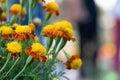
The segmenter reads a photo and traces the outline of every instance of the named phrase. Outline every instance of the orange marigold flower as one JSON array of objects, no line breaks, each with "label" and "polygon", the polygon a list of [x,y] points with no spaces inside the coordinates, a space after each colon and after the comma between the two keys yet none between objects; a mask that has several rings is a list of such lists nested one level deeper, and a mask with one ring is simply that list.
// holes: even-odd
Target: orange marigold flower
[{"label": "orange marigold flower", "polygon": [[67,60],[66,64],[66,68],[69,69],[80,69],[81,65],[82,65],[82,61],[78,55],[74,55],[72,56]]},{"label": "orange marigold flower", "polygon": [[[21,5],[19,4],[13,4],[10,9],[9,12],[12,16],[13,15],[17,16],[21,8]],[[21,14],[21,18],[23,21],[25,17],[24,16],[27,12],[26,13],[26,8],[23,8]]]},{"label": "orange marigold flower", "polygon": [[60,12],[59,14],[59,5],[57,3],[53,2],[49,2],[44,6],[43,7],[44,11],[45,10],[50,14],[51,14],[55,13],[57,17],[58,15],[59,17]]},{"label": "orange marigold flower", "polygon": [[45,57],[46,53],[46,48],[44,47],[39,43],[35,43],[29,47],[25,49],[25,52],[30,55],[36,60],[40,60],[39,59],[43,62],[45,63],[47,58]]},{"label": "orange marigold flower", "polygon": [[2,33],[2,37],[4,40],[8,40],[11,35],[13,32],[12,28],[11,28],[8,26],[2,26],[1,25],[0,30]]},{"label": "orange marigold flower", "polygon": [[56,35],[55,36],[55,32],[56,34],[55,29],[53,25],[46,25],[43,29],[41,35],[49,37],[55,37]]},{"label": "orange marigold flower", "polygon": [[53,37],[53,38],[57,36],[63,37],[67,40],[70,40],[75,41],[75,38],[73,38],[74,32],[73,31],[72,24],[69,22],[65,20],[62,21],[54,23],[54,25],[46,25],[43,29],[41,35],[49,37]]},{"label": "orange marigold flower", "polygon": [[16,33],[12,34],[12,38],[17,38],[15,39],[20,40],[32,38],[34,39],[35,34],[33,34],[31,29],[30,26],[23,26],[19,25],[21,26],[17,25],[16,29],[15,27],[15,32]]}]

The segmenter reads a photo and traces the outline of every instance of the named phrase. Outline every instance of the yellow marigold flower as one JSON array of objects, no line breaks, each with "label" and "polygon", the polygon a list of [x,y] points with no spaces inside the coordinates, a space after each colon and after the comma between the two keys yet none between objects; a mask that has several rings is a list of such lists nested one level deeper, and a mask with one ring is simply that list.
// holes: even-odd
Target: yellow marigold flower
[{"label": "yellow marigold flower", "polygon": [[6,17],[6,13],[4,12],[3,11],[0,15],[0,21],[3,22],[1,21],[6,21],[7,20]]},{"label": "yellow marigold flower", "polygon": [[45,2],[45,0],[38,0],[39,3]]},{"label": "yellow marigold flower", "polygon": [[69,22],[65,20],[62,21],[54,23],[55,29],[60,30],[66,30],[64,29],[68,28],[72,29],[72,24]]},{"label": "yellow marigold flower", "polygon": [[53,14],[54,12],[58,17],[60,13],[59,12],[59,7],[57,3],[53,2],[48,2],[44,7],[43,5],[43,9],[47,11],[49,14]]},{"label": "yellow marigold flower", "polygon": [[34,43],[33,45],[25,49],[26,54],[28,54],[32,56],[35,60],[40,60],[44,63],[45,63],[47,59],[45,55],[46,55],[46,48],[39,43]]},{"label": "yellow marigold flower", "polygon": [[55,27],[52,25],[46,25],[43,29],[41,34],[44,36],[50,37],[54,37],[55,35]]},{"label": "yellow marigold flower", "polygon": [[12,27],[11,29],[9,26],[1,26],[0,29],[1,32],[2,30],[2,35],[9,35],[13,33]]},{"label": "yellow marigold flower", "polygon": [[20,26],[20,24],[14,23],[13,26],[13,28],[15,28],[19,26]]},{"label": "yellow marigold flower", "polygon": [[0,0],[1,3],[5,3],[7,1],[5,0]]},{"label": "yellow marigold flower", "polygon": [[18,26],[17,28],[16,26],[15,32],[18,34],[27,34],[32,32],[30,27],[28,26]]},{"label": "yellow marigold flower", "polygon": [[80,69],[81,65],[82,65],[82,61],[78,55],[72,55],[74,56],[70,57],[70,59],[68,59],[67,63],[66,61],[66,68],[69,69]]},{"label": "yellow marigold flower", "polygon": [[20,44],[17,42],[9,42],[11,43],[7,43],[7,50],[12,53],[20,53],[21,52],[21,48],[22,48]]},{"label": "yellow marigold flower", "polygon": [[65,32],[67,35],[68,36],[71,38],[72,37],[74,33],[72,29],[68,28],[66,28],[66,32]]},{"label": "yellow marigold flower", "polygon": [[46,54],[46,48],[42,45],[39,43],[34,43],[31,47],[33,52],[37,53],[38,54],[41,56],[45,56]]},{"label": "yellow marigold flower", "polygon": [[[17,16],[21,8],[21,5],[19,4],[13,4],[10,9],[9,12],[11,14]],[[24,15],[28,12],[26,12],[26,8],[23,8],[21,14],[21,19],[24,19]]]},{"label": "yellow marigold flower", "polygon": [[53,80],[60,80],[57,78],[53,78]]},{"label": "yellow marigold flower", "polygon": [[54,23],[55,29],[56,31],[56,35],[59,36],[64,37],[69,40],[71,39],[74,34],[72,27],[72,24],[69,22],[64,20],[59,22]]},{"label": "yellow marigold flower", "polygon": [[39,42],[39,40],[38,36],[35,36],[34,39],[35,42]]}]

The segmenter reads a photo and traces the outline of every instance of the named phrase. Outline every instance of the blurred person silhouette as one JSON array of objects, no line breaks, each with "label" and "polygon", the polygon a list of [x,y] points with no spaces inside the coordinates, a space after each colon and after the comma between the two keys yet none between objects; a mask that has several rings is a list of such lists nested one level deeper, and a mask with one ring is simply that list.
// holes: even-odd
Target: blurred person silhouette
[{"label": "blurred person silhouette", "polygon": [[84,16],[80,19],[79,24],[79,29],[81,38],[80,42],[81,46],[81,57],[83,61],[83,65],[81,71],[82,78],[83,77],[87,77],[93,79],[91,80],[95,79],[96,80],[95,77],[97,76],[96,69],[96,62],[97,54],[98,42],[97,27],[98,27],[97,24],[97,10],[95,5],[94,0],[83,0],[83,4],[84,4],[86,10],[86,14],[84,14]]}]

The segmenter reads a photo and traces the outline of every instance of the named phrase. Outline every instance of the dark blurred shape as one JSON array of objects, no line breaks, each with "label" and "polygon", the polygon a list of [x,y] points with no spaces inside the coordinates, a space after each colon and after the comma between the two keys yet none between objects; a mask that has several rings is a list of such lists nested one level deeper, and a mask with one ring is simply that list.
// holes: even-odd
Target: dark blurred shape
[{"label": "dark blurred shape", "polygon": [[84,3],[86,7],[88,15],[87,13],[87,15],[86,19],[84,21],[80,21],[79,24],[80,28],[79,29],[81,37],[81,44],[80,42],[81,46],[81,57],[83,61],[83,65],[81,71],[82,78],[83,77],[90,77],[92,78],[96,76],[96,65],[95,63],[97,55],[97,49],[98,45],[96,44],[98,44],[97,35],[97,26],[98,28],[97,23],[97,12],[96,7],[94,1],[95,0],[83,0]]}]

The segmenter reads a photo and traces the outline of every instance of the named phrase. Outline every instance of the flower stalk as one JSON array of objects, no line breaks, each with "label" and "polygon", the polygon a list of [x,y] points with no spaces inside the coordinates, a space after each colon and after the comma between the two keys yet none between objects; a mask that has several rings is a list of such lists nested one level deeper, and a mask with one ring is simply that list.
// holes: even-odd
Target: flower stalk
[{"label": "flower stalk", "polygon": [[3,78],[6,78],[7,76],[13,69],[20,59],[20,57],[18,57],[14,64],[12,66],[8,71]]},{"label": "flower stalk", "polygon": [[32,1],[34,0],[29,0],[29,19],[28,23],[29,25],[32,21]]},{"label": "flower stalk", "polygon": [[16,80],[24,71],[27,67],[30,62],[31,62],[32,58],[30,55],[27,59],[25,64],[23,68],[13,79],[14,80]]},{"label": "flower stalk", "polygon": [[4,70],[8,63],[10,59],[11,58],[9,54],[8,55],[7,60],[6,61],[2,68],[0,69],[0,73]]}]

